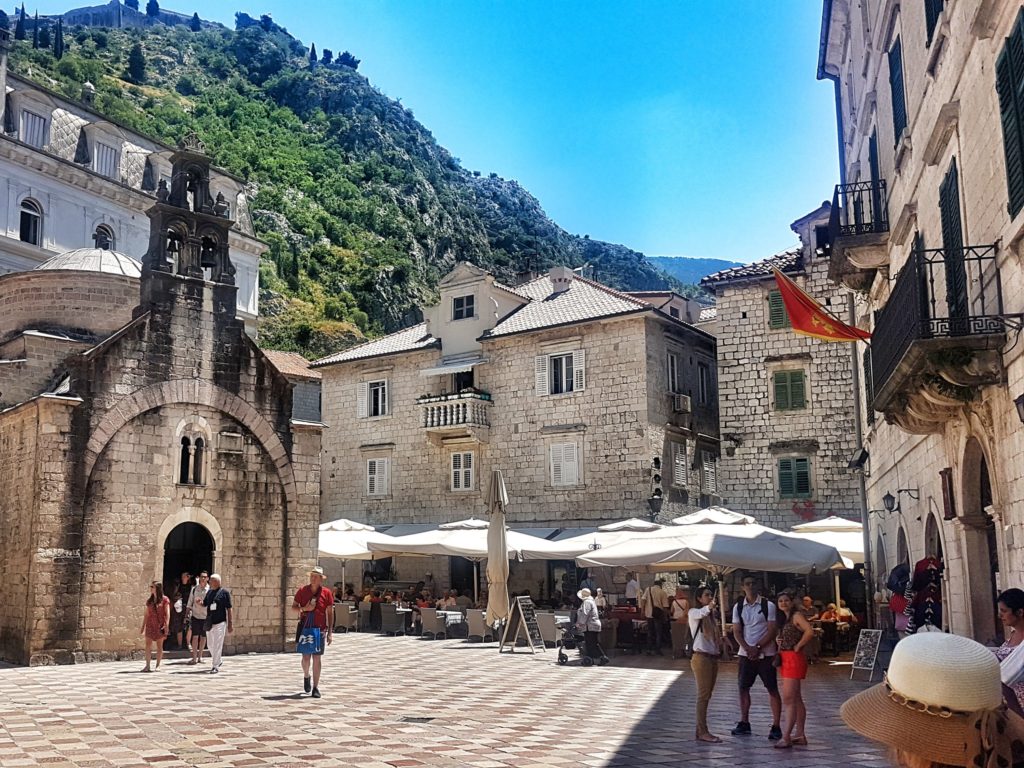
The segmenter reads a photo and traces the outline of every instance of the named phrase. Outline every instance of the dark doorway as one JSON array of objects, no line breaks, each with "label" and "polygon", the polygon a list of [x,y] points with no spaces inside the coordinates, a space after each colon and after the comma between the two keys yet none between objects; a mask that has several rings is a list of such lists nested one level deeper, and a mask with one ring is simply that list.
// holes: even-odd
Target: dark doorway
[{"label": "dark doorway", "polygon": [[163,581],[165,585],[178,584],[181,572],[187,571],[194,576],[203,570],[213,572],[215,549],[213,538],[205,527],[197,523],[187,522],[176,526],[167,537],[164,546],[164,558]]},{"label": "dark doorway", "polygon": [[474,594],[474,581],[476,574],[474,563],[472,561],[462,557],[454,556],[450,558],[450,587],[456,590],[460,594],[467,594],[472,597]]}]

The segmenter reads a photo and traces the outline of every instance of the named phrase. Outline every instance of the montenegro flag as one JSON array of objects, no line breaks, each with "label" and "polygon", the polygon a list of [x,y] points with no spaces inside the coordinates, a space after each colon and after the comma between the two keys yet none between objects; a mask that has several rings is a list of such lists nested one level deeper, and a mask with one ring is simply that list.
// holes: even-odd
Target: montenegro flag
[{"label": "montenegro flag", "polygon": [[848,342],[867,341],[871,339],[870,333],[840,321],[827,312],[819,303],[800,288],[790,279],[777,269],[772,270],[794,332],[826,341]]}]

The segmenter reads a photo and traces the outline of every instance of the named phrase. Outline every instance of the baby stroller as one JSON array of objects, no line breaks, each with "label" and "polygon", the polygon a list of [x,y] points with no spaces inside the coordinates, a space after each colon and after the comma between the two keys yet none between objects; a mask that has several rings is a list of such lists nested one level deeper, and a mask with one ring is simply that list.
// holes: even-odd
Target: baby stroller
[{"label": "baby stroller", "polygon": [[560,631],[561,635],[557,644],[558,656],[558,664],[566,665],[569,660],[568,650],[577,650],[582,657],[582,665],[587,666],[593,665],[594,660],[583,654],[584,648],[584,639],[582,631],[578,630],[573,622],[568,620],[558,622],[557,627]]}]

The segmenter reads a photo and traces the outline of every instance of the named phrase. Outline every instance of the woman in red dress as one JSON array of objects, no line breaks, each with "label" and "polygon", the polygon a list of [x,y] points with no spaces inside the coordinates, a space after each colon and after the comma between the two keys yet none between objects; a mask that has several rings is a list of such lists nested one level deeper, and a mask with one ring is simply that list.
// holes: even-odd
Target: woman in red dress
[{"label": "woman in red dress", "polygon": [[808,663],[803,649],[814,639],[813,628],[795,604],[791,595],[784,591],[777,599],[778,606],[777,619],[779,626],[777,638],[781,667],[779,671],[782,679],[781,692],[784,710],[783,738],[775,743],[775,748],[781,749],[807,744],[805,733],[806,710],[802,697],[801,684],[807,673]]},{"label": "woman in red dress", "polygon": [[153,645],[155,642],[157,657],[156,666],[158,670],[163,657],[163,644],[168,634],[170,618],[170,600],[164,595],[162,585],[155,581],[150,585],[151,593],[146,604],[144,619],[140,633],[144,635],[146,640],[145,659],[146,663],[143,672],[151,672],[150,660]]}]

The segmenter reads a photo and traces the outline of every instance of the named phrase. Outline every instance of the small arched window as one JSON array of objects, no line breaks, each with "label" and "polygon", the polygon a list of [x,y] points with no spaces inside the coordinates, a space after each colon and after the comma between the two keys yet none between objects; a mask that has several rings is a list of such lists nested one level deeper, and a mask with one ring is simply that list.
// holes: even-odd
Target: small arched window
[{"label": "small arched window", "polygon": [[192,448],[190,438],[186,436],[181,438],[180,460],[179,473],[179,484],[189,484],[190,480],[190,471],[192,455]]},{"label": "small arched window", "polygon": [[194,444],[193,459],[193,485],[202,485],[204,480],[203,476],[205,452],[205,442],[202,437],[197,437]]},{"label": "small arched window", "polygon": [[42,241],[42,207],[32,199],[26,199],[21,203],[20,212],[20,240],[33,245],[40,246]]},{"label": "small arched window", "polygon": [[95,243],[95,247],[102,250],[113,250],[115,242],[114,234],[111,228],[104,224],[98,226],[95,231],[93,238]]}]

